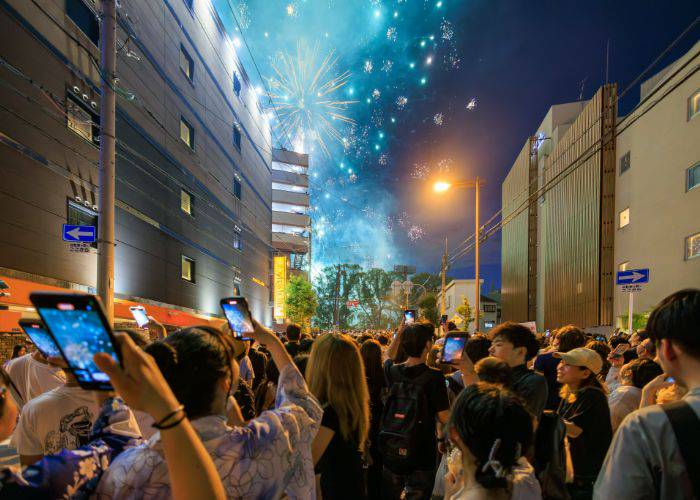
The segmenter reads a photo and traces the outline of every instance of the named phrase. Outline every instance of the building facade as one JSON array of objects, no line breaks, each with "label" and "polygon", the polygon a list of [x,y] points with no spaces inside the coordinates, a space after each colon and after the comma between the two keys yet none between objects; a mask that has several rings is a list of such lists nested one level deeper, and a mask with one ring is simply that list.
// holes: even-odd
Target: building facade
[{"label": "building facade", "polygon": [[[463,302],[465,298],[472,308],[474,303],[476,282],[474,279],[454,279],[445,286],[445,313],[450,321],[457,315],[457,309]],[[487,331],[493,327],[500,323],[500,304],[494,298],[483,295],[480,295],[479,331]],[[442,292],[437,293],[437,300],[438,310],[440,310],[442,302]],[[468,332],[472,333],[478,329],[474,321],[469,326]],[[458,325],[461,331],[464,325]],[[483,280],[480,280],[480,285],[483,285]]]},{"label": "building facade", "polygon": [[[219,298],[236,294],[246,296],[256,319],[271,325],[270,291],[271,257],[271,134],[267,118],[219,18],[208,0],[121,0],[117,12],[117,56],[115,268],[116,319],[128,319],[128,305],[138,303],[163,322],[175,325],[193,324],[220,314]],[[98,225],[99,85],[99,28],[96,3],[91,0],[37,1],[7,0],[0,3],[0,28],[7,43],[2,43],[0,118],[0,277],[10,284],[11,297],[0,298],[10,314],[31,314],[25,297],[32,289],[74,289],[93,291],[96,284],[97,249],[72,247],[62,239],[62,224]]]},{"label": "building facade", "polygon": [[614,130],[616,111],[616,86],[607,85],[598,90],[591,100],[553,106],[534,134],[528,139],[502,185],[502,319],[520,322],[536,321],[538,329],[552,328],[569,323],[590,327],[612,324],[613,294],[614,150]]},{"label": "building facade", "polygon": [[309,213],[310,202],[308,169],[309,165],[309,155],[275,148],[272,153],[272,244],[274,248],[274,288],[273,295],[274,307],[273,316],[277,325],[283,324],[286,317],[284,302],[286,298],[286,284],[291,275],[301,275],[309,280],[311,252],[311,219]]},{"label": "building facade", "polygon": [[[615,263],[618,270],[645,268],[650,269],[650,280],[634,298],[634,313],[647,313],[664,297],[683,288],[700,287],[700,73],[698,63],[700,48],[700,41],[685,55],[642,84],[640,102],[628,115],[618,121],[617,140]],[[615,290],[615,315],[619,326],[627,328],[629,294]]]}]

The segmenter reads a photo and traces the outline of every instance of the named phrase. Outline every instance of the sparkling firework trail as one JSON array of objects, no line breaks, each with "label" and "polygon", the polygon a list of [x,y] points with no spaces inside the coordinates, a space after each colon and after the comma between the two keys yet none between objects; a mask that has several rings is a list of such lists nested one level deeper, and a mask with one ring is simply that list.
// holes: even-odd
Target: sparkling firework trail
[{"label": "sparkling firework trail", "polygon": [[430,169],[427,164],[423,163],[419,164],[415,164],[409,175],[412,178],[418,180],[423,180],[428,177],[430,173]]},{"label": "sparkling firework trail", "polygon": [[396,101],[396,104],[399,110],[403,110],[408,101],[408,99],[404,96],[399,96]]},{"label": "sparkling firework trail", "polygon": [[364,72],[369,74],[372,73],[373,68],[373,64],[371,60],[367,60],[364,64]]},{"label": "sparkling firework trail", "polygon": [[241,30],[245,30],[249,28],[251,21],[249,10],[248,6],[246,2],[242,0],[237,3],[234,7],[234,13],[239,25],[240,25]]},{"label": "sparkling firework trail", "polygon": [[379,156],[378,160],[378,164],[382,166],[386,166],[388,163],[388,155],[387,153],[383,153]]},{"label": "sparkling firework trail", "polygon": [[336,140],[342,143],[343,136],[337,126],[341,124],[354,124],[354,120],[345,113],[350,105],[358,101],[345,100],[337,96],[338,91],[348,83],[351,72],[336,70],[338,59],[331,50],[320,62],[317,62],[318,44],[311,50],[298,43],[295,57],[287,53],[281,55],[272,65],[275,76],[269,79],[270,96],[279,116],[280,121],[274,125],[283,132],[292,134],[294,138],[303,141],[308,138],[317,142],[327,157],[331,157],[328,145],[328,140]]},{"label": "sparkling firework trail", "polygon": [[448,41],[452,41],[454,34],[454,30],[451,22],[444,19],[443,20],[440,27],[441,31],[441,36],[443,40]]},{"label": "sparkling firework trail", "polygon": [[372,93],[372,97],[376,100],[377,100],[380,98],[381,94],[381,92],[377,89],[375,88]]},{"label": "sparkling firework trail", "polygon": [[444,115],[441,113],[436,113],[433,118],[433,120],[436,126],[442,126],[444,122]]},{"label": "sparkling firework trail", "polygon": [[392,70],[393,66],[393,61],[391,60],[384,60],[382,64],[381,72],[382,71],[388,73]]},{"label": "sparkling firework trail", "polygon": [[425,231],[423,227],[413,224],[407,232],[407,235],[410,240],[414,242],[421,239],[425,236]]},{"label": "sparkling firework trail", "polygon": [[475,109],[477,105],[477,101],[475,97],[473,99],[472,97],[468,103],[467,103],[466,108],[467,110],[471,110],[470,111]]},{"label": "sparkling firework trail", "polygon": [[397,31],[395,27],[389,27],[387,30],[386,34],[386,38],[390,41],[395,42],[397,38]]}]

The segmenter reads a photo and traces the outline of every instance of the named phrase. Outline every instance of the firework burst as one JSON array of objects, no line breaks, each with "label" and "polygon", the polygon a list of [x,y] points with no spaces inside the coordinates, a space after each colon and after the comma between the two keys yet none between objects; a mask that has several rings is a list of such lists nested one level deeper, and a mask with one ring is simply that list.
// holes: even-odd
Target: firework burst
[{"label": "firework burst", "polygon": [[338,58],[332,49],[324,58],[318,57],[319,47],[317,43],[311,50],[299,42],[295,56],[288,53],[282,54],[271,64],[275,75],[268,79],[273,105],[277,110],[280,120],[275,126],[283,132],[291,135],[302,144],[307,139],[317,142],[325,154],[330,158],[329,141],[334,140],[342,143],[342,134],[338,127],[342,124],[354,124],[354,120],[345,113],[355,101],[341,99],[337,92],[348,83],[351,73],[337,69]]},{"label": "firework burst", "polygon": [[442,126],[444,122],[444,117],[443,113],[436,113],[433,118],[434,123],[438,126]]},{"label": "firework burst", "polygon": [[471,98],[467,104],[466,107],[466,109],[470,111],[475,109],[477,105],[477,101],[476,98]]}]

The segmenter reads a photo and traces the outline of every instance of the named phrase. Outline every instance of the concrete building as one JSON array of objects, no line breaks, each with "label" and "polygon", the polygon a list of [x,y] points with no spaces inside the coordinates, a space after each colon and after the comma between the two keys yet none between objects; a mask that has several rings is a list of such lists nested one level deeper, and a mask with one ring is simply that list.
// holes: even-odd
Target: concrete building
[{"label": "concrete building", "polygon": [[[690,51],[641,85],[639,104],[626,116],[620,119],[617,126],[617,164],[615,198],[615,264],[619,270],[642,268],[650,268],[650,280],[634,298],[635,313],[649,312],[663,297],[683,288],[700,286],[700,74],[697,62],[700,51],[700,41]],[[622,318],[628,314],[628,294],[615,290],[614,310],[619,326],[627,327]]]},{"label": "concrete building", "polygon": [[286,316],[284,302],[286,295],[286,285],[290,276],[299,274],[309,279],[311,252],[311,220],[309,214],[310,203],[308,170],[309,160],[308,155],[285,150],[275,149],[272,153],[272,244],[275,252],[274,261],[273,295],[274,309],[273,314],[276,325],[282,325]]},{"label": "concrete building", "polygon": [[[239,293],[246,296],[256,319],[271,325],[270,291],[271,259],[271,134],[268,121],[219,17],[207,0],[121,0],[118,10],[116,207],[115,312],[118,321],[130,318],[127,306],[139,303],[162,322],[176,326],[199,323],[219,314],[219,298]],[[7,308],[1,330],[9,330],[21,314],[31,314],[26,294],[35,289],[72,289],[95,291],[97,254],[94,248],[73,248],[61,239],[62,224],[98,225],[99,75],[97,68],[99,31],[94,2],[89,0],[8,0],[0,3],[0,29],[3,33],[0,108],[0,277],[9,284],[11,295],[0,300]]]},{"label": "concrete building", "polygon": [[[445,290],[445,312],[450,320],[457,315],[457,309],[462,303],[465,297],[468,302],[473,308],[476,283],[474,279],[455,279],[446,285]],[[480,309],[479,326],[478,330],[483,331],[487,331],[493,327],[500,323],[500,304],[494,298],[483,295],[480,295]],[[437,293],[437,300],[438,310],[440,310],[442,299],[442,292]],[[468,332],[473,332],[477,330],[475,323],[471,322]],[[483,280],[480,280],[480,285],[483,285]],[[463,325],[458,325],[461,330]]]}]

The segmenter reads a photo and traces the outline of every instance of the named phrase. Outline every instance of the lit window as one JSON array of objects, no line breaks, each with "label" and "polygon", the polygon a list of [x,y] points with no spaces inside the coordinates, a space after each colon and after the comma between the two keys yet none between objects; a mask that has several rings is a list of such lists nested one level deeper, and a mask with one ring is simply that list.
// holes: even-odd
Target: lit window
[{"label": "lit window", "polygon": [[630,221],[630,209],[626,208],[619,213],[619,228],[622,228],[628,225]]},{"label": "lit window", "polygon": [[618,269],[618,271],[622,272],[626,271],[629,267],[629,261],[626,261],[619,264]]},{"label": "lit window", "polygon": [[76,26],[91,40],[94,45],[98,46],[100,37],[99,30],[99,24],[97,16],[93,10],[82,0],[66,0],[66,13]]},{"label": "lit window", "polygon": [[280,162],[272,161],[272,170],[291,172],[301,174],[306,174],[306,167],[298,165],[290,164]]},{"label": "lit window", "polygon": [[99,116],[91,111],[88,106],[84,104],[72,94],[67,94],[66,107],[66,124],[68,128],[86,140],[99,145]]},{"label": "lit window", "polygon": [[688,99],[688,120],[692,119],[695,116],[700,112],[700,88]]},{"label": "lit window", "polygon": [[180,50],[180,69],[190,81],[193,81],[194,63],[192,59],[182,44]]},{"label": "lit window", "polygon": [[627,153],[620,158],[620,175],[629,170],[630,166],[630,152],[628,151]]},{"label": "lit window", "polygon": [[183,255],[181,257],[181,278],[187,281],[194,283],[195,281],[195,261],[192,259]]},{"label": "lit window", "polygon": [[687,169],[686,184],[686,190],[689,191],[700,185],[700,163],[699,163]]},{"label": "lit window", "polygon": [[180,137],[183,142],[192,149],[194,149],[194,129],[185,119],[181,117],[180,124]]},{"label": "lit window", "polygon": [[234,229],[233,245],[234,249],[241,250],[242,250],[242,242],[241,229],[237,226],[235,226]]},{"label": "lit window", "polygon": [[240,200],[242,196],[242,186],[240,181],[236,178],[234,178],[233,184],[233,188],[234,196]]},{"label": "lit window", "polygon": [[686,249],[685,256],[687,260],[690,259],[700,257],[700,233],[697,233],[686,238]]},{"label": "lit window", "polygon": [[308,194],[308,189],[305,187],[291,184],[272,182],[272,189],[274,190],[292,192],[299,193]]},{"label": "lit window", "polygon": [[236,72],[234,70],[233,77],[233,89],[236,96],[240,96],[241,87],[241,83],[239,78]]},{"label": "lit window", "polygon": [[233,125],[233,143],[236,148],[240,153],[241,150],[241,130],[237,125]]},{"label": "lit window", "polygon": [[184,190],[181,190],[181,210],[189,215],[193,215],[193,208],[194,200],[192,195],[188,192]]}]

